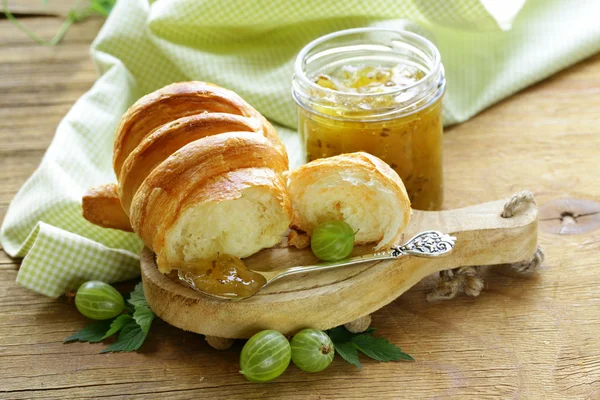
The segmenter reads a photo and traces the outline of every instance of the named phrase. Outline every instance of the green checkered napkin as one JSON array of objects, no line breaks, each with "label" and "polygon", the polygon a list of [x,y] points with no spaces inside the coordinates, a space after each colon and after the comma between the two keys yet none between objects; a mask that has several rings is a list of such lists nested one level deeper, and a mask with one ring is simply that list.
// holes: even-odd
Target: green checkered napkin
[{"label": "green checkered napkin", "polygon": [[92,89],[79,99],[57,128],[56,135],[39,168],[20,190],[11,204],[0,232],[1,245],[10,256],[24,257],[17,279],[18,284],[54,298],[90,279],[112,282],[136,277],[139,273],[138,256],[142,244],[135,235],[96,227],[81,218],[80,198],[91,186],[116,181],[111,165],[113,132],[122,113],[139,97],[172,82],[191,80],[209,81],[234,90],[275,123],[288,149],[293,167],[301,163],[298,138],[295,132],[295,106],[290,95],[293,60],[300,49],[312,39],[333,31],[362,26],[374,26],[416,30],[433,40],[441,52],[448,82],[444,113],[446,125],[464,121],[486,107],[518,90],[600,50],[600,1],[528,0],[495,0],[343,0],[205,0],[201,1],[177,0],[120,0],[92,45],[91,54],[100,75]]}]

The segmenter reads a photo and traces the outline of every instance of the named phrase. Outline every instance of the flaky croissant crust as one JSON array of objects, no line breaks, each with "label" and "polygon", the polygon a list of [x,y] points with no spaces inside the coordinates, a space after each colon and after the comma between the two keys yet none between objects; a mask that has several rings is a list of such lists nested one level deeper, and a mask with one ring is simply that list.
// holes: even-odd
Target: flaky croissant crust
[{"label": "flaky croissant crust", "polygon": [[[269,200],[286,229],[292,217],[291,203],[281,174],[288,169],[288,160],[285,148],[271,124],[257,111],[234,92],[209,83],[199,82],[183,82],[170,85],[147,95],[138,100],[122,117],[115,134],[113,164],[118,184],[92,189],[83,198],[83,214],[89,221],[105,227],[135,231],[146,244],[158,254],[160,262],[169,232],[190,207],[211,202],[216,203],[241,198],[245,190],[258,188]],[[261,246],[256,238],[249,238],[257,249]],[[163,264],[158,266],[165,272],[172,266]],[[220,235],[206,227],[209,235]],[[246,251],[253,248],[251,242]]]},{"label": "flaky croissant crust", "polygon": [[192,81],[172,84],[164,87],[141,98],[124,114],[116,131],[114,144],[113,165],[116,176],[120,177],[121,170],[127,158],[143,139],[156,129],[165,124],[183,117],[205,113],[218,113],[241,116],[247,118],[246,123],[250,126],[252,131],[262,130],[265,137],[269,138],[280,151],[282,156],[287,160],[287,153],[274,128],[261,114],[234,92],[209,83]]}]

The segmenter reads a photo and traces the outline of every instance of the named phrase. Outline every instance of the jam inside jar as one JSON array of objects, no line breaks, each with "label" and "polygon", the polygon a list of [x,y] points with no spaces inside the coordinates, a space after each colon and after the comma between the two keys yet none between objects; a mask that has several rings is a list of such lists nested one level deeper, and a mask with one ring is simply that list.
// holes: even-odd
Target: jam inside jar
[{"label": "jam inside jar", "polygon": [[306,148],[307,161],[349,152],[365,151],[386,161],[401,177],[407,189],[413,208],[425,210],[440,210],[443,198],[442,143],[442,97],[445,87],[445,79],[439,53],[433,44],[426,39],[411,32],[371,28],[361,28],[337,32],[317,39],[303,49],[296,60],[293,84],[293,96],[298,105],[299,129]]}]

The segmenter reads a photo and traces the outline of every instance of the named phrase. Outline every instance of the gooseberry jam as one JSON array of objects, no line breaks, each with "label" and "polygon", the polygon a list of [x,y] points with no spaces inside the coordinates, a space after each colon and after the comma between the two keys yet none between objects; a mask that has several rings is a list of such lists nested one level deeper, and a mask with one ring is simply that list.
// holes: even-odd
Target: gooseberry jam
[{"label": "gooseberry jam", "polygon": [[[393,66],[350,65],[341,66],[325,73],[320,73],[312,80],[319,86],[341,92],[352,93],[384,93],[393,91],[413,85],[423,78],[425,73],[417,67],[403,64],[397,64]],[[371,98],[371,101],[379,99]]]},{"label": "gooseberry jam", "polygon": [[441,99],[445,88],[445,78],[438,51],[432,43],[420,36],[410,32],[379,29],[362,28],[338,32],[323,37],[311,43],[301,51],[296,61],[293,94],[298,106],[299,129],[305,145],[307,161],[349,152],[366,151],[386,161],[401,177],[407,189],[413,208],[427,210],[440,210],[443,201],[442,136],[443,131]]},{"label": "gooseberry jam", "polygon": [[252,296],[262,288],[266,283],[266,279],[261,275],[248,269],[242,260],[236,257],[225,254],[221,254],[214,260],[201,260],[178,267],[178,276],[180,280],[189,287],[198,291],[222,297],[237,298],[243,298]]}]

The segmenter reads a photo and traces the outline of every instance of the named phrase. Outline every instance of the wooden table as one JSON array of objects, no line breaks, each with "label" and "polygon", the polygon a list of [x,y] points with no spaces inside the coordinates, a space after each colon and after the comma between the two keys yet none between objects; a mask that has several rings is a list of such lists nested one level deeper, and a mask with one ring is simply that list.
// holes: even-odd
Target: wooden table
[{"label": "wooden table", "polygon": [[[442,398],[600,399],[600,229],[569,236],[540,232],[540,243],[547,257],[539,273],[528,279],[492,273],[486,276],[486,288],[479,298],[462,297],[442,303],[428,303],[424,298],[435,282],[429,278],[374,315],[373,324],[379,332],[416,358],[416,363],[377,363],[365,359],[363,372],[337,358],[328,371],[306,375],[293,366],[273,384],[249,384],[238,372],[239,344],[224,353],[209,348],[201,336],[177,330],[157,320],[142,351],[136,353],[99,355],[100,346],[81,343],[64,345],[61,340],[87,323],[66,299],[52,300],[19,287],[15,283],[19,263],[0,251],[0,398],[97,398],[110,396],[181,399],[192,398],[292,398],[296,399]],[[446,204],[447,209],[502,198],[522,189],[532,189],[541,207],[557,198],[574,198],[600,201],[600,56],[596,56],[487,110],[469,122],[448,130],[445,140]],[[53,48],[37,46],[2,18],[0,30],[0,220],[16,191],[37,166],[58,124],[73,102],[91,86],[96,76],[88,55],[88,47],[103,21],[93,19],[74,26],[60,46]],[[60,18],[44,16],[38,2],[28,0],[13,8],[23,13],[27,24],[48,38],[60,24]],[[59,14],[68,8],[62,2],[49,2]],[[560,209],[551,216],[560,224]],[[563,224],[578,222],[566,215]]]}]

